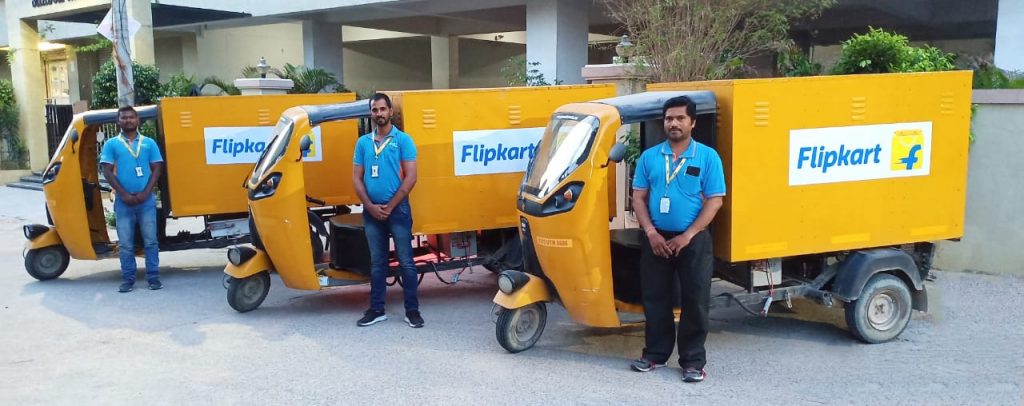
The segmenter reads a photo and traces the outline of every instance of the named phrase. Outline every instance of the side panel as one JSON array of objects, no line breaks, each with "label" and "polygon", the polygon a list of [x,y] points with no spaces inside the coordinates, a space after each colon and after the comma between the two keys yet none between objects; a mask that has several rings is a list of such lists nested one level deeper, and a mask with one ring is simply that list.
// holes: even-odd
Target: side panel
[{"label": "side panel", "polygon": [[[564,104],[591,100],[614,96],[615,88],[611,85],[594,86],[568,86],[465,90],[438,92],[404,92],[401,97],[404,130],[414,138],[418,151],[418,183],[411,196],[415,233],[434,234],[461,231],[517,227],[518,221],[515,204],[516,195],[524,172],[489,173],[456,176],[456,159],[464,169],[466,162],[483,156],[474,153],[472,149],[466,151],[468,155],[456,155],[453,139],[455,132],[480,130],[535,129],[539,133],[546,126],[553,111]],[[480,139],[479,144],[492,148],[507,148],[510,143],[520,144],[516,140],[499,135]],[[478,168],[484,172],[493,170],[495,160]],[[493,157],[500,160],[498,151]]]},{"label": "side panel", "polygon": [[[61,163],[61,169],[53,182],[44,185],[44,194],[51,217],[62,242],[72,258],[79,259],[96,259],[96,254],[92,244],[83,191],[82,172],[80,162],[83,156],[78,144],[72,148],[71,140],[64,140],[63,146],[52,159],[50,165]],[[71,126],[81,134],[86,130],[80,114],[73,119]],[[83,142],[80,137],[79,143]]]},{"label": "side panel", "polygon": [[[167,186],[172,215],[178,217],[236,213],[246,213],[247,199],[243,183],[266,144],[279,117],[288,108],[300,105],[337,103],[355,100],[353,94],[318,94],[312,95],[233,96],[165,98],[160,104],[167,177]],[[337,182],[351,178],[338,171],[344,171],[341,167],[328,168],[329,157],[351,157],[351,146],[354,142],[355,123],[326,124],[320,131],[324,139],[352,139],[351,144],[347,142],[323,142],[325,159],[309,165],[309,174],[316,180],[313,190],[320,196],[330,198],[331,202],[348,202],[352,200],[350,181]],[[229,163],[212,164],[216,160]]]},{"label": "side panel", "polygon": [[[720,150],[729,175],[728,220],[732,226],[726,251],[716,250],[723,259],[737,261],[836,251],[960,237],[963,233],[971,88],[971,72],[940,72],[934,73],[834,76],[802,78],[740,80],[732,81],[731,132],[723,126],[718,139],[732,139],[729,148]],[[930,146],[924,143],[920,157],[931,162],[928,175],[801,185],[790,185],[791,131],[856,126],[864,131],[864,140],[870,138],[866,125],[929,122],[932,130]],[[658,85],[658,89],[714,88],[719,82]],[[878,142],[879,148],[895,150],[896,132],[889,142]]]}]

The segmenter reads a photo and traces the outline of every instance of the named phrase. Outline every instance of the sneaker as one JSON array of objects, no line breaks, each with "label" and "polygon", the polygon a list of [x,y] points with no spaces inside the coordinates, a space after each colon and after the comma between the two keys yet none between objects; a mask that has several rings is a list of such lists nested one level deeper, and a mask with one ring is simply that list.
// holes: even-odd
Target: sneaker
[{"label": "sneaker", "polygon": [[387,320],[387,316],[383,310],[368,309],[364,314],[362,318],[358,320],[357,325],[361,327],[368,326]]},{"label": "sneaker", "polygon": [[652,361],[648,360],[644,358],[640,358],[632,362],[631,367],[634,371],[641,372],[648,372],[658,368],[666,366],[666,363],[656,363]]},{"label": "sneaker", "polygon": [[125,282],[120,285],[118,290],[120,293],[124,293],[131,292],[133,289],[134,283],[132,282]]},{"label": "sneaker", "polygon": [[420,328],[424,326],[424,321],[420,314],[419,310],[410,310],[406,312],[405,322],[411,327],[414,328]]},{"label": "sneaker", "polygon": [[162,289],[163,285],[162,284],[158,279],[154,279],[154,280],[149,281],[148,286],[150,290],[158,290]]},{"label": "sneaker", "polygon": [[690,367],[683,370],[683,374],[682,381],[689,383],[697,383],[701,382],[705,380],[706,376],[704,369],[699,369]]}]

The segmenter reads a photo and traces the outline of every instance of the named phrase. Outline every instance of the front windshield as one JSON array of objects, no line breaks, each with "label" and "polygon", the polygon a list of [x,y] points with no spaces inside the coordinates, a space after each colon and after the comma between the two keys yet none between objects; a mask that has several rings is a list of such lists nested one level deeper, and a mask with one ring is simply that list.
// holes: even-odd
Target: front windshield
[{"label": "front windshield", "polygon": [[250,184],[256,184],[265,176],[267,171],[277,163],[286,151],[291,138],[294,122],[288,118],[282,117],[273,131],[273,135],[269,145],[264,151],[262,155],[255,165],[252,175],[249,181]]},{"label": "front windshield", "polygon": [[595,135],[599,126],[599,121],[596,117],[590,116],[560,113],[556,113],[546,129],[540,144],[526,176],[525,190],[541,199],[546,196],[564,179],[574,172],[579,165],[586,160]]}]

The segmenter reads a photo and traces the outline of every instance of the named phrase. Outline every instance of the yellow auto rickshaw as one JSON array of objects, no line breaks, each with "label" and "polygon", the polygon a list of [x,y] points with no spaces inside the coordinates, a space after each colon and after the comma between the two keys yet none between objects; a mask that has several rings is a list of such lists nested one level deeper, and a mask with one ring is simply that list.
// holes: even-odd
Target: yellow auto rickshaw
[{"label": "yellow auto rickshaw", "polygon": [[[519,268],[521,261],[516,230],[515,191],[551,111],[559,104],[613,95],[615,87],[608,85],[445,90],[390,92],[397,126],[413,136],[418,150],[418,182],[410,197],[414,226],[414,253],[421,279],[429,271],[442,280],[438,272],[481,265],[493,270]],[[353,150],[358,136],[324,137],[309,136],[317,127],[331,123],[352,122],[369,116],[369,100],[334,105],[297,107],[287,110],[279,120],[273,139],[246,182],[253,225],[253,245],[233,247],[228,252],[227,302],[239,313],[254,310],[262,303],[270,289],[270,272],[277,271],[285,285],[293,289],[314,290],[369,282],[369,252],[362,226],[362,214],[350,213],[348,206],[360,204],[351,183]],[[316,155],[322,164],[331,168],[331,176],[316,177],[304,176],[302,167],[313,164],[299,159]],[[310,185],[333,184],[335,194],[320,194],[310,190]],[[326,248],[331,252],[328,262],[319,263]],[[318,157],[324,150],[340,152]],[[397,276],[392,283],[402,283]]]},{"label": "yellow auto rickshaw", "polygon": [[[348,94],[164,98],[157,105],[136,108],[141,122],[155,122],[158,134],[143,134],[155,138],[165,160],[165,169],[158,185],[158,240],[162,252],[198,248],[221,248],[248,241],[247,198],[241,184],[265,145],[274,119],[288,107],[305,103],[327,103],[353,100],[355,95]],[[33,224],[22,227],[26,239],[25,268],[30,275],[39,280],[48,280],[62,276],[72,258],[83,260],[118,259],[118,246],[111,241],[104,210],[98,163],[98,152],[103,141],[117,136],[117,110],[100,110],[76,114],[43,174],[43,184],[49,225]],[[205,227],[201,230],[189,230],[166,236],[167,218],[203,217]]]},{"label": "yellow auto rickshaw", "polygon": [[524,254],[524,270],[500,272],[496,297],[496,339],[503,348],[514,353],[534,346],[546,324],[548,302],[560,302],[573,320],[591,327],[616,327],[622,324],[619,313],[642,313],[639,266],[640,244],[647,244],[638,228],[609,229],[609,189],[630,187],[627,182],[609,183],[607,174],[623,159],[625,147],[616,141],[619,127],[640,123],[642,148],[650,147],[663,140],[662,105],[670,96],[687,95],[697,103],[695,139],[716,149],[722,158],[729,193],[712,227],[716,261],[715,276],[743,291],[712,297],[711,308],[737,305],[756,315],[766,315],[773,303],[791,303],[792,298],[809,298],[827,306],[841,301],[851,335],[867,343],[881,343],[897,337],[909,323],[912,310],[928,311],[925,285],[933,250],[931,241],[957,238],[963,234],[971,80],[970,72],[923,73],[736,80],[648,85],[648,92],[563,106],[554,113],[518,194],[519,228]]}]

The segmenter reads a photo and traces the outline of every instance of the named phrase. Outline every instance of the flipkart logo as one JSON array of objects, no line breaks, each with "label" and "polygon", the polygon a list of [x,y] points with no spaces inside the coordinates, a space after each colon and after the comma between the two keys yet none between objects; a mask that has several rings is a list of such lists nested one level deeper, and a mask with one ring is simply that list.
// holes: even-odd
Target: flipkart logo
[{"label": "flipkart logo", "polygon": [[924,137],[923,132],[919,129],[911,129],[909,130],[897,130],[892,139],[892,155],[891,170],[896,171],[906,171],[918,169],[922,166],[924,153],[923,149],[924,141]]}]

